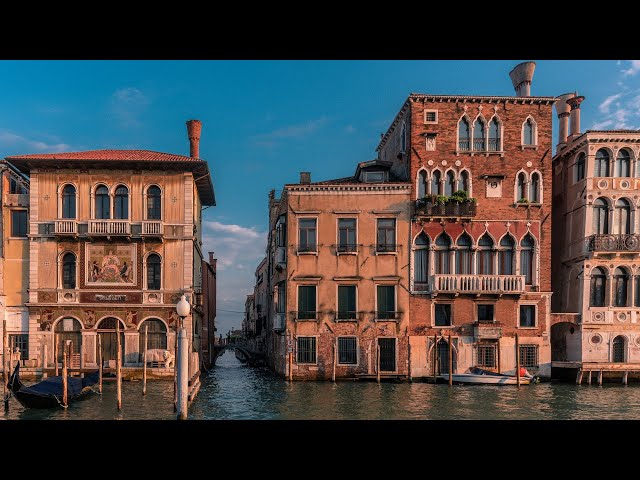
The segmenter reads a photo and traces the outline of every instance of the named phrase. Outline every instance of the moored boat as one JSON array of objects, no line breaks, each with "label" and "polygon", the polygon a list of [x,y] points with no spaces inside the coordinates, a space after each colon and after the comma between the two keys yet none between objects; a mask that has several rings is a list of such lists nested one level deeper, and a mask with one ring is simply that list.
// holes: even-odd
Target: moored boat
[{"label": "moored boat", "polygon": [[[481,369],[476,367],[472,367],[467,372],[463,373],[452,374],[452,382],[458,384],[471,384],[504,385],[517,385],[517,377],[514,375],[506,375]],[[528,385],[532,383],[537,383],[537,376],[528,374],[520,375],[520,385]],[[446,374],[441,374],[438,378],[448,380],[450,375]]]}]

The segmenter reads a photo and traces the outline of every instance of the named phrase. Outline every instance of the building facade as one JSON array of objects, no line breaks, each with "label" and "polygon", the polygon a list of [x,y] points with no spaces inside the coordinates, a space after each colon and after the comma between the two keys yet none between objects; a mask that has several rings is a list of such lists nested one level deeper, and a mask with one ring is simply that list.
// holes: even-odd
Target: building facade
[{"label": "building facade", "polygon": [[382,138],[377,149],[381,161],[390,162],[392,174],[411,183],[411,219],[405,260],[409,267],[403,270],[410,291],[409,330],[411,349],[411,377],[420,377],[449,372],[449,342],[451,338],[453,372],[464,372],[468,367],[476,366],[504,373],[514,372],[516,367],[516,334],[519,340],[520,363],[532,373],[550,377],[551,235],[551,198],[552,108],[556,98],[530,96],[530,89],[535,63],[519,64],[510,74],[518,96],[467,96],[411,94]]},{"label": "building facade", "polygon": [[184,321],[192,345],[191,364],[197,370],[205,349],[201,340],[213,343],[214,315],[203,316],[205,297],[211,290],[209,286],[203,292],[203,267],[201,213],[203,205],[216,205],[207,162],[199,158],[200,121],[186,122],[192,155],[185,156],[141,150],[112,150],[11,156],[5,159],[30,179],[28,231],[29,259],[29,286],[27,302],[29,325],[29,355],[51,368],[56,352],[60,361],[63,341],[72,340],[72,367],[93,368],[97,366],[98,337],[100,338],[105,362],[116,359],[116,324],[120,324],[122,356],[125,367],[141,366],[144,328],[149,330],[148,348],[174,351],[175,335],[178,319],[174,306],[184,293],[192,305],[192,312]]},{"label": "building facade", "polygon": [[580,131],[580,104],[585,98],[572,93],[562,95],[556,105],[560,126],[557,153],[553,159],[554,251],[552,270],[554,295],[553,311],[558,313],[552,330],[554,367],[574,373],[576,369],[599,370],[622,373],[625,369],[640,364],[640,218],[638,214],[640,182],[640,130]]},{"label": "building facade", "polygon": [[265,354],[266,344],[266,335],[267,313],[269,304],[268,299],[267,258],[265,257],[258,266],[255,272],[255,280],[254,293],[248,296],[245,304],[244,333],[244,337],[245,347],[251,351],[261,356]]}]

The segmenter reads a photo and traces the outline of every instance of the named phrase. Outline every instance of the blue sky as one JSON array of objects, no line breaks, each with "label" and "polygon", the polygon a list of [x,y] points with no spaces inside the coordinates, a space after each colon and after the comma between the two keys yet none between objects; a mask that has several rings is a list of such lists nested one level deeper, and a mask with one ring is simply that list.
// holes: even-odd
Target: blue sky
[{"label": "blue sky", "polygon": [[[185,121],[194,117],[203,121],[200,155],[208,161],[212,172],[218,206],[204,210],[204,250],[215,251],[219,267],[219,309],[242,312],[246,293],[251,292],[254,270],[264,253],[267,224],[267,196],[270,189],[280,191],[284,183],[297,181],[300,171],[312,171],[312,181],[351,175],[358,162],[374,158],[377,143],[410,92],[441,94],[514,95],[508,73],[520,60],[492,61],[453,61],[1,61],[0,83],[0,156],[112,148],[147,149],[188,155]],[[538,61],[532,85],[532,95],[555,96],[576,90],[587,98],[582,105],[582,130],[593,128],[640,128],[640,61]],[[242,314],[218,312],[219,333],[240,325]],[[554,121],[554,144],[558,128]]]}]

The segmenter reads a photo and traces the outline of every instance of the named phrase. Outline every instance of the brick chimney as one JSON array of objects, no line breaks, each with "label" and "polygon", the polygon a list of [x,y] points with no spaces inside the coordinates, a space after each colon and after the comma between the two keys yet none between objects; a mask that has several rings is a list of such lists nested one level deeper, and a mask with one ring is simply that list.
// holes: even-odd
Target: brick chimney
[{"label": "brick chimney", "polygon": [[208,252],[209,258],[209,264],[213,265],[215,259],[214,258],[214,252]]},{"label": "brick chimney", "polygon": [[311,173],[309,172],[300,172],[300,184],[310,184],[311,182]]},{"label": "brick chimney", "polygon": [[529,97],[531,84],[534,72],[536,66],[535,62],[524,62],[517,65],[509,74],[514,88],[518,97]]},{"label": "brick chimney", "polygon": [[186,122],[188,134],[190,145],[190,157],[195,158],[199,158],[199,144],[201,133],[202,125],[202,121],[193,119]]}]

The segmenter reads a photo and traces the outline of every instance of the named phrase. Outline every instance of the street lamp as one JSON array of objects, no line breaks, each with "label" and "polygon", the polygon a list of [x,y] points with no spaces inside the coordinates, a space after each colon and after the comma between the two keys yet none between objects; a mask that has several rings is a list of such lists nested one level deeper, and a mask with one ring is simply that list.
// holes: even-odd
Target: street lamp
[{"label": "street lamp", "polygon": [[181,320],[180,324],[180,328],[183,328],[184,324],[184,318],[189,315],[190,309],[190,304],[186,299],[185,295],[182,295],[176,306],[176,311]]},{"label": "street lamp", "polygon": [[177,334],[177,340],[176,363],[175,367],[177,402],[178,419],[187,420],[188,396],[188,341],[184,326],[184,318],[190,314],[190,305],[183,294],[176,306],[176,311],[180,319],[180,325]]}]

